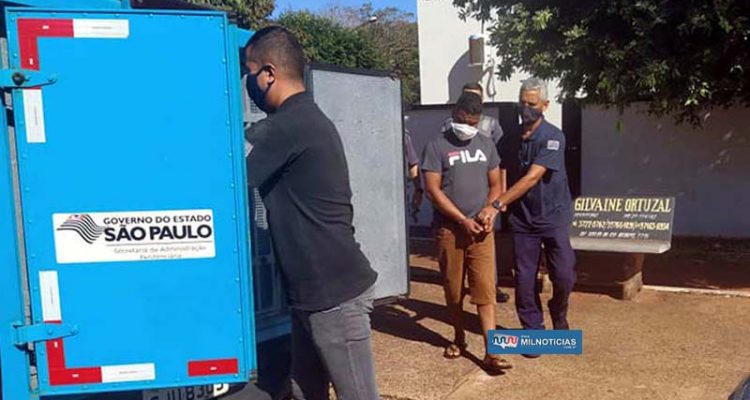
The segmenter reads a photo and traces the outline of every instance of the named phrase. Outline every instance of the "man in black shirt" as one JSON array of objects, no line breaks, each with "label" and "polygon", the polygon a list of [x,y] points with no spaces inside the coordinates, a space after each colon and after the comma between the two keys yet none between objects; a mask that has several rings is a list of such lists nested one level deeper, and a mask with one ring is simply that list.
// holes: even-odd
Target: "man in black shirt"
[{"label": "man in black shirt", "polygon": [[300,44],[291,33],[281,27],[268,27],[255,33],[246,46],[247,89],[252,100],[269,116],[246,131],[248,180],[251,187],[258,187],[268,212],[269,224],[275,252],[285,279],[292,312],[292,364],[293,396],[298,399],[328,399],[328,383],[332,381],[339,399],[378,399],[371,345],[371,330],[369,313],[372,309],[373,288],[377,275],[355,241],[352,223],[353,213],[347,164],[341,140],[335,127],[306,93],[303,79],[304,58]]}]

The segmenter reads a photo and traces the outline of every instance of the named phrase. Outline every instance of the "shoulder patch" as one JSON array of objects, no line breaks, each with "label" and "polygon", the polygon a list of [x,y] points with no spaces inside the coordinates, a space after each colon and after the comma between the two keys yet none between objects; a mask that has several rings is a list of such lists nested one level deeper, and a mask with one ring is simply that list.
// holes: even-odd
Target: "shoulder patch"
[{"label": "shoulder patch", "polygon": [[558,151],[560,147],[560,141],[556,140],[548,140],[547,142],[547,146],[546,146],[548,150]]}]

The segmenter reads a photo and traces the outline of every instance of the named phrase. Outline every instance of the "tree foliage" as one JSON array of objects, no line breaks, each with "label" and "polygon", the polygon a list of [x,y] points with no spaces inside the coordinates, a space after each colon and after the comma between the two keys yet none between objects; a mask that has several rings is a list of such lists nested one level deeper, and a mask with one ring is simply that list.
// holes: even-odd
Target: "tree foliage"
[{"label": "tree foliage", "polygon": [[501,60],[497,74],[506,79],[518,68],[543,78],[559,78],[563,98],[582,97],[582,102],[622,108],[639,101],[648,102],[650,112],[658,115],[675,114],[678,120],[698,124],[704,111],[716,106],[750,105],[750,2],[739,0],[583,0],[572,1],[527,0],[454,0],[454,4],[461,8],[463,17],[473,17],[490,23],[490,40]]},{"label": "tree foliage", "polygon": [[418,104],[420,95],[418,29],[416,22],[412,21],[413,16],[394,8],[388,8],[377,10],[368,10],[369,2],[360,10],[366,13],[361,16],[369,14],[378,18],[375,22],[367,24],[361,28],[364,34],[372,40],[382,57],[387,69],[395,71],[402,80],[403,98],[406,104]]},{"label": "tree foliage", "polygon": [[357,8],[333,4],[318,14],[307,11],[287,11],[274,21],[268,19],[274,10],[275,4],[274,0],[187,0],[195,4],[208,5],[233,12],[237,17],[240,26],[256,29],[272,23],[287,27],[298,37],[305,50],[305,54],[309,62],[318,62],[354,68],[393,70],[403,81],[403,99],[409,104],[419,102],[419,67],[417,26],[413,15],[393,7],[375,9],[370,2]]},{"label": "tree foliage", "polygon": [[256,29],[269,19],[275,8],[275,0],[186,0],[189,2],[195,4],[212,6],[223,10],[231,12],[236,16],[238,25],[244,28]]},{"label": "tree foliage", "polygon": [[382,68],[393,71],[402,79],[403,89],[403,99],[406,104],[414,104],[419,102],[420,87],[419,78],[419,57],[417,24],[414,20],[414,15],[394,7],[375,9],[371,3],[366,3],[358,8],[334,5],[329,7],[321,12],[322,16],[331,20],[342,26],[356,31],[363,36],[375,46],[382,62]]},{"label": "tree foliage", "polygon": [[348,29],[327,18],[305,11],[295,11],[283,13],[275,23],[285,27],[294,33],[298,38],[304,49],[308,61],[338,65],[353,68],[382,69],[384,65],[382,59],[373,43],[359,31]]}]

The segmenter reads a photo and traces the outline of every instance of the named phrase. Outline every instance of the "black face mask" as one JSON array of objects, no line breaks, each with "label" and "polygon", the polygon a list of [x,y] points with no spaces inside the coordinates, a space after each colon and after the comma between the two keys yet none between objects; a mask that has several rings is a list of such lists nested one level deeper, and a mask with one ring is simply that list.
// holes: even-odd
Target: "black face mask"
[{"label": "black face mask", "polygon": [[271,87],[270,83],[264,92],[259,86],[256,78],[267,68],[263,67],[255,74],[248,73],[246,81],[246,88],[249,96],[259,109],[268,115],[270,108],[266,102],[266,98],[267,94]]},{"label": "black face mask", "polygon": [[542,118],[543,114],[541,110],[524,105],[522,105],[520,111],[522,121],[524,125],[530,125]]}]

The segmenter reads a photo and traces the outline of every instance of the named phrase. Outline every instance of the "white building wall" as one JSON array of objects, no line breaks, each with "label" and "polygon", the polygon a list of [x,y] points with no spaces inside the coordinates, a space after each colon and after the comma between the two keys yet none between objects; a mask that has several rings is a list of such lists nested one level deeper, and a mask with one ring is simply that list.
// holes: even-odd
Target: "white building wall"
[{"label": "white building wall", "polygon": [[[496,51],[486,42],[485,52],[486,62],[484,67],[469,67],[469,37],[473,34],[483,34],[488,39],[488,32],[479,21],[468,19],[464,21],[459,18],[458,10],[450,0],[417,0],[419,40],[421,99],[422,105],[447,104],[455,102],[461,93],[462,86],[468,82],[480,82],[485,90],[485,101],[494,102],[517,102],[521,81],[530,75],[526,73],[516,73],[507,82],[498,79],[492,67],[499,62],[495,55]],[[559,92],[555,83],[551,82],[548,88],[551,102],[546,118],[556,126],[561,127],[562,117],[562,106],[554,100]]]},{"label": "white building wall", "polygon": [[[621,116],[617,111],[591,107],[584,109],[582,116],[582,191],[584,195],[655,195],[676,197],[674,234],[694,236],[750,237],[750,117],[750,108],[739,108],[713,111],[702,129],[676,125],[671,117],[655,118],[643,113],[644,107],[638,106],[628,110]],[[621,118],[623,125],[622,131],[618,131],[617,122]]]}]

